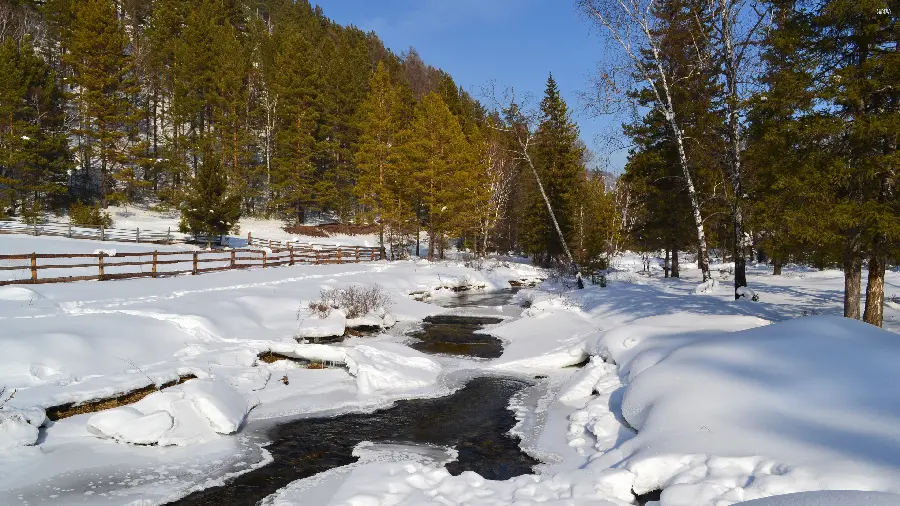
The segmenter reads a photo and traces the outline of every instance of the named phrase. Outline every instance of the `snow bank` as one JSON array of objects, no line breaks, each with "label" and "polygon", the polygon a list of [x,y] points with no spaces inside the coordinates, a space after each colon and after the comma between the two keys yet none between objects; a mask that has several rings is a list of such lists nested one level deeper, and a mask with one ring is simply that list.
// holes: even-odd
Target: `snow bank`
[{"label": "snow bank", "polygon": [[491,328],[487,332],[506,341],[502,356],[493,362],[493,367],[501,369],[560,368],[582,363],[586,359],[585,344],[592,335],[600,333],[596,327],[576,314],[565,310],[551,310],[534,313],[530,316]]},{"label": "snow bank", "polygon": [[344,334],[347,323],[347,319],[343,311],[339,310],[333,310],[324,318],[310,315],[300,321],[296,334],[298,338],[317,338],[339,336]]},{"label": "snow bank", "polygon": [[218,434],[232,434],[239,430],[252,406],[246,398],[225,382],[213,380],[193,380],[150,395],[132,405],[99,412],[91,416],[87,422],[87,430],[98,437],[109,438],[128,443],[143,445],[182,446],[208,441]]},{"label": "snow bank", "polygon": [[351,374],[355,376],[360,393],[369,394],[384,390],[408,390],[428,386],[434,384],[442,370],[439,364],[427,356],[409,347],[394,343],[379,342],[368,345],[359,345],[347,351],[347,364]]},{"label": "snow bank", "polygon": [[24,410],[5,407],[0,410],[0,452],[23,446],[31,446],[37,442],[39,435],[39,427],[46,421],[44,411],[39,409],[32,409]]},{"label": "snow bank", "polygon": [[0,287],[0,301],[15,301],[20,302],[25,301],[25,302],[43,298],[43,296],[33,290],[23,287],[10,285]]},{"label": "snow bank", "polygon": [[778,496],[738,503],[742,506],[900,506],[900,495],[872,492],[842,491],[819,491]]},{"label": "snow bank", "polygon": [[630,380],[639,373],[654,364],[674,350],[688,343],[720,335],[724,332],[735,332],[770,324],[767,320],[751,316],[727,315],[705,315],[683,312],[642,318],[628,324],[615,327],[601,334],[598,339],[588,345],[589,352],[593,355],[599,355],[612,361],[620,366],[619,372],[622,377]]},{"label": "snow bank", "polygon": [[[807,317],[744,331],[692,339],[676,339],[662,354],[643,340],[644,353],[618,353],[621,367],[632,370],[622,405],[622,415],[639,434],[611,452],[596,459],[593,465],[622,467],[634,474],[634,491],[642,493],[663,488],[663,506],[691,506],[714,505],[794,492],[825,489],[900,491],[900,405],[893,389],[884,387],[900,383],[900,342],[895,334],[852,320],[836,317]],[[654,355],[652,364],[635,373],[636,365],[646,353]]]}]

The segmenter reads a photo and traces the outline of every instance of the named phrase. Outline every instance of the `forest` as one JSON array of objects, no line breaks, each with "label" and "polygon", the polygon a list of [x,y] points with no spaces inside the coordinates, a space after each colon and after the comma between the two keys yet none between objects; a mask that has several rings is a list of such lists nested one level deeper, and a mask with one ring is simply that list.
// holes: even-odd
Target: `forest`
[{"label": "forest", "polygon": [[[378,224],[383,243],[399,254],[414,243],[416,255],[440,257],[452,238],[475,252],[525,250],[546,265],[565,248],[550,227],[547,203],[557,208],[558,226],[583,260],[603,252],[602,219],[610,202],[601,175],[587,171],[589,156],[551,75],[543,101],[530,110],[512,101],[484,106],[448,74],[425,63],[413,47],[399,55],[387,49],[376,34],[336,24],[306,1],[174,0],[51,0],[5,2],[0,10],[0,213],[27,219],[69,209],[80,222],[108,222],[103,210],[110,204],[143,203],[181,211],[186,230],[219,235],[232,230],[242,216],[261,216],[298,224],[323,214],[343,223]],[[427,252],[420,251],[418,238],[428,237]]]},{"label": "forest", "polygon": [[[582,0],[578,4],[619,59],[598,74],[592,100],[600,112],[629,111],[631,119],[622,126],[630,142],[628,162],[615,195],[629,248],[647,252],[665,251],[666,275],[678,276],[679,252],[692,251],[705,281],[710,280],[710,250],[719,251],[721,260],[734,262],[735,298],[744,296],[747,261],[771,262],[774,275],[780,275],[783,264],[794,263],[816,268],[839,267],[845,272],[844,316],[882,326],[885,271],[900,260],[900,155],[897,150],[900,129],[900,5],[882,0],[662,0]],[[860,314],[862,265],[867,267],[864,314]]]},{"label": "forest", "polygon": [[[603,268],[611,257],[626,249],[665,257],[666,276],[679,276],[679,264],[687,253],[711,283],[710,255],[734,264],[735,298],[744,296],[747,262],[770,262],[775,276],[786,263],[842,268],[845,275],[845,316],[882,324],[885,271],[900,258],[899,135],[900,129],[900,28],[897,3],[884,0],[579,0],[576,7],[599,34],[598,55],[606,56],[585,101],[595,113],[622,116],[629,160],[620,175],[599,170],[551,73],[539,103],[532,104],[508,90],[465,90],[448,74],[427,64],[412,47],[399,55],[385,47],[376,34],[337,24],[305,0],[12,0],[0,6],[0,215],[31,219],[65,212],[82,222],[104,221],[108,205],[138,203],[181,211],[185,230],[208,234],[233,232],[241,216],[260,216],[300,224],[322,214],[341,222],[374,226],[389,251],[437,258],[454,245],[481,255],[493,252],[526,254],[542,266],[577,263],[585,271]],[[864,267],[868,275],[863,312],[861,290]]]}]

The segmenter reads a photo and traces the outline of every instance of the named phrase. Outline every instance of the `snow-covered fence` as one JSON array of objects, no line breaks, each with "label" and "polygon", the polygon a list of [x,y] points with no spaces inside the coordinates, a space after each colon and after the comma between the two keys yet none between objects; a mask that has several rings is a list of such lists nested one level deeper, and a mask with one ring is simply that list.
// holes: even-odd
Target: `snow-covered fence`
[{"label": "snow-covered fence", "polygon": [[209,272],[259,267],[266,268],[289,265],[310,264],[354,263],[381,260],[382,256],[377,248],[361,246],[328,247],[324,246],[307,247],[301,248],[267,249],[242,249],[199,251],[162,251],[130,252],[100,251],[96,253],[64,254],[41,254],[37,253],[0,255],[0,271],[27,271],[23,275],[15,279],[0,280],[0,286],[15,284],[38,284],[93,280],[108,280],[147,277],[156,278],[184,274],[196,275]]},{"label": "snow-covered fence", "polygon": [[193,240],[192,236],[172,231],[170,227],[166,231],[135,228],[133,229],[94,227],[90,226],[74,225],[70,222],[27,223],[19,220],[0,220],[0,234],[24,234],[36,236],[50,236],[107,241],[168,244],[189,242]]}]

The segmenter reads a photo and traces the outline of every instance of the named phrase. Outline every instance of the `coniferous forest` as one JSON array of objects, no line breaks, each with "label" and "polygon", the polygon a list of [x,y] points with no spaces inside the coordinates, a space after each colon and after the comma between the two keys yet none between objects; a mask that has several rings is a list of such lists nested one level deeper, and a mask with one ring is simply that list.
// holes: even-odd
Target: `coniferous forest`
[{"label": "coniferous forest", "polygon": [[[530,106],[510,98],[473,97],[446,73],[427,64],[412,48],[398,55],[385,47],[376,34],[334,23],[305,0],[11,0],[0,7],[0,215],[26,218],[68,211],[100,220],[109,204],[140,202],[181,211],[186,229],[215,235],[231,231],[241,216],[263,216],[300,224],[323,212],[344,223],[373,224],[389,250],[440,258],[452,241],[479,254],[496,251],[528,254],[541,266],[560,261],[595,267],[624,249],[665,255],[666,275],[678,276],[679,255],[689,254],[709,280],[711,254],[734,265],[735,296],[741,296],[748,261],[771,262],[776,275],[784,263],[842,267],[846,277],[845,315],[881,324],[885,270],[900,258],[900,153],[900,27],[897,2],[885,0],[580,0],[577,5],[599,34],[598,53],[608,55],[589,100],[595,111],[624,115],[629,157],[622,175],[598,172],[551,74],[540,102]],[[862,268],[868,273],[864,314],[859,309]]]},{"label": "coniferous forest", "polygon": [[[336,24],[306,1],[186,0],[17,0],[0,6],[0,214],[28,218],[75,207],[78,215],[96,219],[108,205],[140,202],[182,211],[185,229],[210,234],[227,233],[243,214],[279,219],[298,224],[322,212],[344,223],[378,223],[382,239],[395,252],[428,236],[426,257],[441,256],[451,237],[477,252],[523,249],[547,263],[561,250],[559,236],[547,226],[547,208],[530,173],[522,173],[523,157],[515,155],[516,131],[524,129],[550,201],[560,208],[560,225],[567,240],[577,241],[582,259],[600,255],[603,239],[590,213],[600,213],[608,198],[598,176],[585,171],[587,154],[552,76],[548,81],[546,96],[535,115],[505,103],[491,111],[459,86],[450,75],[425,63],[414,49],[395,55],[374,34]],[[593,204],[576,207],[576,199]]]}]

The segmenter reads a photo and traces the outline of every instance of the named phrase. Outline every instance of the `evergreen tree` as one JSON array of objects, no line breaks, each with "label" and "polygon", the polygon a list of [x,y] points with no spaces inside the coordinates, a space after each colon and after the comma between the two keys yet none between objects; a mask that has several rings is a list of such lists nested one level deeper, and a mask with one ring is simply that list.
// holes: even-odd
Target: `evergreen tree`
[{"label": "evergreen tree", "polygon": [[[547,82],[544,98],[541,103],[541,118],[531,155],[563,236],[570,242],[573,237],[573,219],[577,205],[577,190],[585,170],[582,163],[583,149],[578,141],[579,131],[572,121],[566,104],[562,98],[554,78],[550,75]],[[542,197],[535,186],[529,184],[527,192],[528,203],[523,218],[523,244],[525,251],[533,255],[536,262],[546,265],[563,254],[564,250]]]},{"label": "evergreen tree", "polygon": [[417,106],[410,134],[404,147],[405,162],[412,170],[416,192],[420,194],[429,236],[428,258],[433,261],[436,253],[442,255],[445,235],[450,232],[455,213],[460,212],[466,205],[465,182],[465,167],[469,154],[466,140],[458,121],[437,93],[428,93]]},{"label": "evergreen tree", "polygon": [[398,152],[402,119],[399,98],[384,65],[380,62],[371,78],[369,95],[360,109],[360,140],[355,159],[359,174],[355,190],[361,205],[365,208],[364,217],[370,221],[379,221],[379,243],[384,248],[385,225],[398,230],[407,217],[404,208],[397,209],[394,202],[409,202],[404,194],[406,174],[401,174],[402,164]]},{"label": "evergreen tree", "polygon": [[282,208],[292,210],[295,221],[298,225],[304,222],[307,209],[319,203],[316,160],[317,146],[316,132],[322,112],[321,101],[321,78],[312,45],[297,25],[285,25],[280,35],[280,48],[274,59],[273,67],[277,70],[272,85],[279,98],[278,117],[278,127],[275,139],[273,182],[277,201]]},{"label": "evergreen tree", "polygon": [[0,43],[0,216],[11,210],[13,213],[32,214],[57,206],[66,189],[66,171],[70,166],[70,155],[63,126],[62,95],[52,72],[27,41],[18,45],[12,38]]},{"label": "evergreen tree", "polygon": [[73,87],[72,98],[78,110],[79,125],[73,132],[78,138],[78,153],[83,177],[93,179],[96,171],[96,185],[101,203],[104,207],[114,186],[113,174],[129,163],[129,144],[133,139],[137,120],[136,109],[129,99],[136,91],[131,57],[128,51],[128,39],[119,20],[115,3],[110,0],[86,0],[77,3],[75,17],[71,30],[70,51],[65,57],[73,69]]},{"label": "evergreen tree", "polygon": [[180,226],[181,232],[190,233],[196,236],[220,236],[228,233],[238,222],[241,215],[240,196],[230,191],[220,161],[220,156],[210,150],[204,150],[201,157],[197,173],[191,182],[190,189],[181,207],[182,216]]}]

